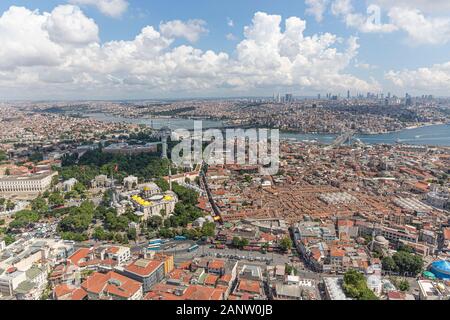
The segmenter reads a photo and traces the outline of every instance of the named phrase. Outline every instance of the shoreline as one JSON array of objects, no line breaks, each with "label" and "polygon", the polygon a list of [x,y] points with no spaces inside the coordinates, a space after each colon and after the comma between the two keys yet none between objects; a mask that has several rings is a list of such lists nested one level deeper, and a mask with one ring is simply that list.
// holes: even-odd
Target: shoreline
[{"label": "shoreline", "polygon": [[[415,129],[426,128],[437,126],[445,126],[449,123],[441,122],[434,122],[432,123],[422,123],[418,125],[409,126],[398,130],[379,133],[356,133],[354,137],[367,144],[379,144],[383,143],[388,144],[393,144],[398,143],[399,140],[411,144],[418,145],[441,146],[450,147],[450,135],[447,140],[447,130],[439,130],[435,138],[419,140],[415,136],[407,137],[398,136]],[[194,119],[175,117],[162,117],[154,118],[132,117],[126,117],[114,115],[107,112],[93,112],[85,114],[96,120],[107,122],[124,122],[136,120],[143,120],[149,122],[153,120],[160,121],[171,119],[175,121],[192,121],[199,120],[222,122],[216,120],[208,119]],[[340,133],[321,133],[315,132],[307,133],[296,131],[280,130],[280,135],[285,135],[281,139],[285,140],[287,139],[301,141],[306,140],[311,141],[315,140],[319,142],[327,142],[322,139],[330,140],[342,134]],[[99,119],[94,115],[102,115],[110,119]],[[220,128],[219,124],[211,126],[204,129],[215,128]],[[223,122],[221,126],[227,126]],[[145,125],[150,126],[150,124]]]},{"label": "shoreline", "polygon": [[[121,115],[114,114],[102,111],[97,111],[93,112],[81,113],[81,114],[88,116],[92,114],[102,114],[125,119],[136,120],[141,119],[150,121],[155,120],[172,120],[211,121],[222,122],[222,126],[227,126],[227,120],[219,119],[212,117],[195,118],[189,117],[158,116],[152,117],[148,116],[144,117],[133,117]],[[396,130],[387,131],[383,132],[372,132],[368,133],[356,132],[355,135],[366,136],[382,135],[386,134],[397,133],[406,130],[410,130],[417,129],[425,127],[443,125],[449,124],[449,122],[432,122],[430,123],[421,123],[417,125],[406,126],[406,127]],[[294,130],[274,128],[268,128],[271,129],[279,129],[283,133],[293,134],[316,135],[341,135],[345,132],[307,132]]]}]

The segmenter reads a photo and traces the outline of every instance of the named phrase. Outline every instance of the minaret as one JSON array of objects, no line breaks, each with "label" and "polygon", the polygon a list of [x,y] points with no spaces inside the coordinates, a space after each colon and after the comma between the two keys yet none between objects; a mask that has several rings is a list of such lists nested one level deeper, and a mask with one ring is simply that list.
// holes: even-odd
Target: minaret
[{"label": "minaret", "polygon": [[370,249],[372,253],[373,251],[374,244],[375,232],[375,222],[373,225],[372,235],[372,239]]},{"label": "minaret", "polygon": [[162,157],[163,159],[167,159],[168,158],[167,153],[167,135],[164,135],[162,138]]},{"label": "minaret", "polygon": [[169,186],[171,192],[172,190],[172,176],[171,169],[171,165],[169,162]]}]

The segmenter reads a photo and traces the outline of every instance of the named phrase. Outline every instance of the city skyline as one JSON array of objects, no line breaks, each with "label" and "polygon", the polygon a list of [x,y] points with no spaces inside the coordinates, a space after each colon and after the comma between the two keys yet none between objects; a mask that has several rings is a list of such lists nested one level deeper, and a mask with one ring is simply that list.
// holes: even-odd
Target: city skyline
[{"label": "city skyline", "polygon": [[323,95],[331,93],[345,97],[349,90],[352,96],[369,92],[404,96],[406,92],[414,96],[429,95],[448,96],[450,74],[447,53],[450,46],[450,5],[444,1],[401,1],[379,0],[361,3],[349,0],[254,1],[218,3],[169,1],[162,3],[135,0],[95,1],[86,0],[32,1],[7,1],[0,4],[0,38],[4,44],[0,54],[0,100],[111,100],[234,97],[269,97],[276,93],[315,97],[319,92]]}]

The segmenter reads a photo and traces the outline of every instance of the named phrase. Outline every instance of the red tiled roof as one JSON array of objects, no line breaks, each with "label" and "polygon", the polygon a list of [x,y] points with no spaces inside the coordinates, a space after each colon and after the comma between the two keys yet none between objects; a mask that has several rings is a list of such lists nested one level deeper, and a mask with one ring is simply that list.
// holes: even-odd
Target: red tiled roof
[{"label": "red tiled roof", "polygon": [[226,282],[227,284],[231,281],[232,277],[232,275],[230,274],[224,274],[219,280],[219,282]]},{"label": "red tiled roof", "polygon": [[178,268],[181,269],[189,269],[191,265],[191,261],[187,261],[185,262],[181,262],[183,263],[178,264]]},{"label": "red tiled roof", "polygon": [[93,274],[84,281],[82,285],[82,288],[89,292],[97,294],[112,295],[128,298],[134,295],[141,287],[141,283],[132,279],[116,273],[111,271],[106,274],[99,273],[97,272]]},{"label": "red tiled roof", "polygon": [[238,291],[246,292],[255,293],[259,294],[261,289],[260,283],[257,281],[248,280],[244,279],[239,280]]},{"label": "red tiled roof", "polygon": [[330,256],[335,257],[344,257],[345,253],[345,251],[341,249],[337,248],[331,248],[330,252]]},{"label": "red tiled roof", "polygon": [[450,240],[450,228],[444,228],[443,233],[445,241],[446,240]]},{"label": "red tiled roof", "polygon": [[387,293],[387,295],[389,300],[403,300],[405,298],[405,294],[401,292],[397,291],[391,291]]},{"label": "red tiled roof", "polygon": [[87,296],[87,292],[83,289],[81,288],[77,288],[72,294],[72,300],[82,300]]},{"label": "red tiled roof", "polygon": [[110,253],[114,254],[118,252],[119,250],[119,248],[117,247],[111,247],[107,249],[107,252]]},{"label": "red tiled roof", "polygon": [[66,284],[60,284],[62,285],[57,285],[53,290],[56,297],[59,298],[68,294],[72,293],[75,289],[76,288],[70,287]]},{"label": "red tiled roof", "polygon": [[225,266],[225,262],[222,260],[213,260],[208,264],[208,268],[211,269],[223,269]]},{"label": "red tiled roof", "polygon": [[343,226],[352,227],[354,224],[355,223],[351,220],[339,220],[338,222],[338,226]]},{"label": "red tiled roof", "polygon": [[80,260],[84,259],[89,256],[90,252],[91,254],[91,249],[87,248],[81,248],[78,250],[68,258],[73,264],[78,265]]},{"label": "red tiled roof", "polygon": [[[145,277],[148,276],[160,267],[163,263],[164,262],[154,260],[140,259],[129,264],[125,269],[129,272]],[[142,266],[138,265],[141,263],[146,266]]]},{"label": "red tiled roof", "polygon": [[223,290],[197,285],[190,285],[186,290],[184,295],[183,296],[185,300],[212,300],[216,299],[217,300],[221,299],[222,293],[223,295]]},{"label": "red tiled roof", "polygon": [[83,289],[82,288],[78,288],[71,286],[66,285],[68,284],[62,284],[57,286],[53,289],[55,295],[57,299],[61,299],[61,298],[66,296],[71,300],[82,300],[87,296],[87,292]]},{"label": "red tiled roof", "polygon": [[205,279],[204,284],[206,285],[210,285],[215,286],[219,277],[216,275],[210,274],[209,273]]}]

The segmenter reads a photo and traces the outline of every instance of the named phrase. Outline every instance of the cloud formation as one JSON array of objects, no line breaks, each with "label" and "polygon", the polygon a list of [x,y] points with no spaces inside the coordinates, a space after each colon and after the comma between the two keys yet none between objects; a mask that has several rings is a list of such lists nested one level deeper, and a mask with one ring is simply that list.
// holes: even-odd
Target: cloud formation
[{"label": "cloud formation", "polygon": [[[94,21],[86,17],[77,6],[57,6],[51,13],[34,11],[21,7],[11,7],[0,18],[0,94],[9,95],[20,92],[40,97],[103,98],[135,96],[137,94],[151,96],[225,94],[246,93],[252,90],[260,90],[264,92],[275,87],[297,92],[316,92],[322,90],[343,92],[349,88],[363,92],[380,90],[378,83],[357,78],[346,71],[358,54],[359,45],[355,37],[342,39],[331,33],[317,34],[305,36],[306,22],[298,17],[291,17],[283,21],[282,16],[256,12],[251,24],[245,27],[243,40],[236,45],[235,55],[209,50],[201,50],[189,45],[174,46],[174,40],[180,37],[194,43],[204,31],[204,24],[199,20],[162,22],[157,30],[152,26],[145,26],[133,40],[101,42],[98,38],[98,28]],[[195,32],[187,33],[190,27]]]},{"label": "cloud formation", "polygon": [[160,30],[163,36],[170,38],[184,38],[190,42],[193,43],[197,42],[201,35],[210,32],[206,28],[206,22],[202,20],[196,19],[186,21],[174,20],[163,23],[160,24]]},{"label": "cloud formation", "polygon": [[307,14],[314,16],[314,17],[317,22],[321,22],[323,19],[324,14],[327,9],[330,0],[305,0],[305,3],[307,7],[306,11],[306,15]]},{"label": "cloud formation", "polygon": [[129,5],[128,1],[124,0],[69,0],[69,3],[77,5],[86,5],[95,6],[99,11],[108,16],[116,18],[122,16],[127,10]]},{"label": "cloud formation", "polygon": [[390,71],[385,74],[385,78],[389,80],[398,87],[410,90],[415,90],[419,92],[433,92],[437,94],[450,91],[450,62],[440,64],[436,64],[430,67],[419,68],[414,70]]},{"label": "cloud formation", "polygon": [[[408,36],[408,41],[410,45],[438,45],[450,42],[450,18],[444,13],[450,13],[450,1],[446,0],[438,0],[434,1],[424,0],[377,0],[366,7],[366,12],[357,12],[354,7],[354,0],[306,0],[307,9],[305,13],[314,15],[317,21],[321,21],[328,6],[330,7],[330,12],[335,16],[339,18],[345,23],[347,27],[352,28],[364,33],[391,33],[397,31],[405,32]],[[387,22],[383,22],[383,13],[385,13]]]}]

